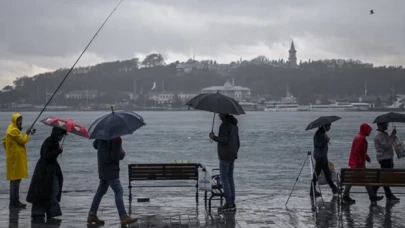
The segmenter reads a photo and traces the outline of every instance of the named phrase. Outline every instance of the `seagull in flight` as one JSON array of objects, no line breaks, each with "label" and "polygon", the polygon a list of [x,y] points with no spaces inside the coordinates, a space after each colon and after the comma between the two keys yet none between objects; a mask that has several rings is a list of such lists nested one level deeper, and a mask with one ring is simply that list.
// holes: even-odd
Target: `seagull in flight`
[{"label": "seagull in flight", "polygon": [[370,10],[370,14],[374,14],[374,10]]}]

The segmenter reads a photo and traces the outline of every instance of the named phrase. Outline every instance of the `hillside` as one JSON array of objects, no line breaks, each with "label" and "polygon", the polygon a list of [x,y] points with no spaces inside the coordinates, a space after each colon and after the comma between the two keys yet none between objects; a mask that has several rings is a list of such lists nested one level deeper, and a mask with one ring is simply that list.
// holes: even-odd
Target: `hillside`
[{"label": "hillside", "polygon": [[[179,73],[176,67],[179,62],[166,64],[160,54],[152,54],[141,62],[137,59],[102,63],[94,66],[76,68],[61,88],[60,95],[55,98],[56,103],[64,103],[62,94],[71,91],[89,89],[105,93],[105,99],[111,100],[118,99],[118,92],[132,91],[136,80],[136,89],[139,93],[142,87],[145,94],[149,91],[154,81],[159,83],[164,81],[165,90],[175,92],[197,92],[205,87],[213,85],[222,85],[226,79],[235,79],[237,85],[245,86],[251,88],[253,95],[264,94],[270,94],[274,96],[281,96],[285,94],[286,83],[290,86],[291,92],[303,102],[312,101],[315,94],[342,94],[363,95],[365,84],[367,84],[368,94],[388,94],[393,89],[398,93],[405,93],[405,70],[401,67],[375,67],[371,64],[352,60],[326,60],[302,62],[298,68],[290,68],[283,65],[283,61],[270,61],[262,57],[240,63],[240,66],[225,74],[207,69],[195,69],[188,73]],[[23,100],[28,103],[35,104],[43,104],[46,97],[46,91],[51,94],[56,88],[69,69],[60,69],[53,72],[44,73],[30,77],[24,76],[16,79],[13,84],[4,88],[0,94],[0,105]]]}]

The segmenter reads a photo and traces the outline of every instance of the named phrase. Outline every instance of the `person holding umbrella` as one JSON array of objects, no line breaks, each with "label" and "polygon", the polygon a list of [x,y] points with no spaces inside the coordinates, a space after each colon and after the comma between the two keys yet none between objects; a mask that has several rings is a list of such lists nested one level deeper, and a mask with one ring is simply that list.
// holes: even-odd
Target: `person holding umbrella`
[{"label": "person holding umbrella", "polygon": [[[394,155],[394,151],[392,146],[396,139],[396,135],[397,131],[396,128],[393,129],[390,136],[387,132],[388,126],[388,122],[382,122],[376,121],[378,128],[374,138],[374,144],[376,151],[376,156],[377,160],[382,168],[394,168],[394,160],[393,162]],[[387,200],[394,201],[399,201],[399,199],[394,195],[389,187],[384,187],[384,189]],[[377,193],[379,186],[373,188]]]},{"label": "person holding umbrella", "polygon": [[328,146],[330,139],[326,133],[331,129],[331,123],[342,118],[334,116],[324,116],[326,117],[321,117],[314,121],[309,124],[306,129],[307,130],[318,128],[318,129],[314,135],[313,139],[314,149],[313,154],[315,161],[315,170],[312,181],[311,180],[310,197],[314,196],[314,190],[315,192],[315,197],[320,197],[322,194],[314,189],[316,185],[318,178],[322,171],[324,172],[325,178],[327,182],[331,188],[333,194],[337,194],[338,190],[331,177],[331,172],[329,168],[328,153]]},{"label": "person holding umbrella", "polygon": [[240,142],[237,123],[238,123],[237,119],[233,116],[228,114],[218,114],[222,122],[219,128],[219,133],[217,137],[213,132],[209,132],[209,137],[218,144],[217,148],[218,152],[218,156],[220,161],[219,168],[220,166],[220,177],[223,188],[226,201],[224,205],[219,208],[219,210],[226,211],[231,211],[236,210],[235,199],[235,188],[233,175],[234,165],[234,161],[238,158],[237,154],[239,150],[240,146]]},{"label": "person holding umbrella", "polygon": [[37,163],[32,177],[27,196],[27,202],[32,203],[32,207],[31,216],[33,220],[38,220],[40,221],[47,217],[48,221],[54,217],[61,216],[62,214],[59,203],[61,199],[63,182],[63,176],[62,171],[57,159],[63,152],[63,141],[68,132],[77,135],[88,138],[88,133],[86,128],[70,119],[54,117],[48,117],[40,121],[46,125],[53,127],[50,136],[45,139],[41,147],[40,153],[40,157]]},{"label": "person holding umbrella", "polygon": [[100,182],[96,193],[93,199],[87,220],[88,224],[104,225],[104,221],[98,218],[97,213],[100,204],[103,197],[110,186],[114,192],[116,205],[122,226],[132,224],[138,220],[129,217],[125,209],[123,198],[123,189],[119,178],[120,166],[120,161],[125,157],[125,153],[122,147],[122,141],[121,136],[131,134],[136,130],[145,125],[142,117],[137,114],[132,112],[117,111],[115,112],[112,108],[112,113],[106,115],[94,121],[89,130],[89,138],[94,139],[93,146],[97,151],[98,171]]},{"label": "person holding umbrella", "polygon": [[[222,94],[217,91],[217,93],[199,94],[186,103],[186,105],[195,109],[212,112],[214,113],[213,118],[211,131],[209,134],[209,138],[217,143],[218,156],[220,161],[220,176],[221,182],[224,192],[226,203],[218,209],[224,211],[232,211],[236,210],[235,199],[235,189],[233,176],[234,162],[237,158],[237,154],[239,150],[240,146],[239,136],[237,123],[239,122],[237,120],[233,115],[245,114],[245,112],[238,102],[232,98]],[[216,113],[218,113],[222,123],[219,128],[219,133],[217,137],[213,132],[214,124]]]},{"label": "person holding umbrella", "polygon": [[41,147],[40,153],[40,157],[37,163],[32,177],[27,196],[27,202],[32,203],[32,207],[31,216],[33,220],[43,220],[46,213],[47,219],[63,215],[59,204],[61,197],[63,182],[63,174],[57,159],[59,155],[63,153],[63,148],[59,143],[67,134],[66,130],[53,126],[51,135],[45,139]]}]

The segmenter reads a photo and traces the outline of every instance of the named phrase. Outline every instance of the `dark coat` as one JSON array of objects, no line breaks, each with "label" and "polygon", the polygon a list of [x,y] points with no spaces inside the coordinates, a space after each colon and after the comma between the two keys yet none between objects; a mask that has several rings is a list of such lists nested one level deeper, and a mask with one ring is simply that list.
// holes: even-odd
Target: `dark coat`
[{"label": "dark coat", "polygon": [[326,132],[323,128],[319,128],[316,132],[313,139],[314,145],[314,157],[315,159],[328,158],[328,144],[330,139],[329,138],[326,134]]},{"label": "dark coat", "polygon": [[240,143],[237,123],[238,123],[237,119],[230,115],[224,120],[220,126],[218,136],[214,136],[213,140],[218,143],[217,147],[219,160],[229,161],[233,161],[238,158],[238,152],[240,147]]},{"label": "dark coat", "polygon": [[27,196],[26,201],[30,203],[35,204],[46,206],[49,206],[51,202],[52,184],[53,186],[54,174],[57,177],[59,185],[59,192],[56,199],[60,202],[63,183],[63,177],[61,169],[59,164],[57,158],[62,152],[59,145],[59,140],[61,136],[67,132],[57,128],[53,128],[51,136],[47,137],[41,146],[40,157],[35,168],[30,185]]},{"label": "dark coat", "polygon": [[97,151],[98,164],[99,180],[110,180],[119,179],[119,175],[120,169],[119,161],[124,158],[123,153],[121,153],[122,141],[120,137],[115,139],[109,140],[101,140],[97,139],[93,141],[93,146]]}]

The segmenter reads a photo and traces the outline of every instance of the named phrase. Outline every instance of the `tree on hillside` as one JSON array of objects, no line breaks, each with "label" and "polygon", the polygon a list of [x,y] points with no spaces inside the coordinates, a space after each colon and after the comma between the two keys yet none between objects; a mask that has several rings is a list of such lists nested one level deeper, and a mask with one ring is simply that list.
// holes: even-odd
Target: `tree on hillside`
[{"label": "tree on hillside", "polygon": [[[367,82],[368,95],[388,95],[393,88],[396,93],[405,93],[405,87],[401,86],[405,83],[405,70],[401,67],[375,67],[371,64],[355,60],[346,60],[336,59],[312,61],[303,61],[298,68],[287,68],[282,60],[267,61],[265,57],[254,58],[261,64],[256,64],[246,61],[226,76],[214,70],[204,69],[178,75],[175,63],[165,65],[161,54],[150,54],[141,63],[147,67],[139,68],[139,60],[135,59],[102,63],[95,66],[81,68],[71,74],[60,89],[61,94],[77,90],[95,90],[108,94],[134,91],[134,84],[139,94],[142,88],[146,95],[156,80],[158,86],[164,80],[165,90],[173,92],[197,92],[206,87],[224,84],[226,79],[235,79],[236,85],[250,88],[253,95],[270,94],[275,97],[286,96],[286,85],[290,86],[291,93],[295,95],[302,103],[306,104],[314,101],[314,94],[360,96],[364,94],[365,83]],[[13,86],[5,87],[7,91],[19,93],[1,93],[0,98],[0,103],[4,103],[24,99],[29,103],[37,104],[45,102],[45,91],[52,94],[69,69],[59,69],[55,71],[39,74],[32,77],[20,77],[15,80]]]},{"label": "tree on hillside", "polygon": [[148,67],[162,66],[165,65],[164,59],[162,55],[160,54],[154,53],[147,56],[146,57],[142,62],[142,65]]}]

